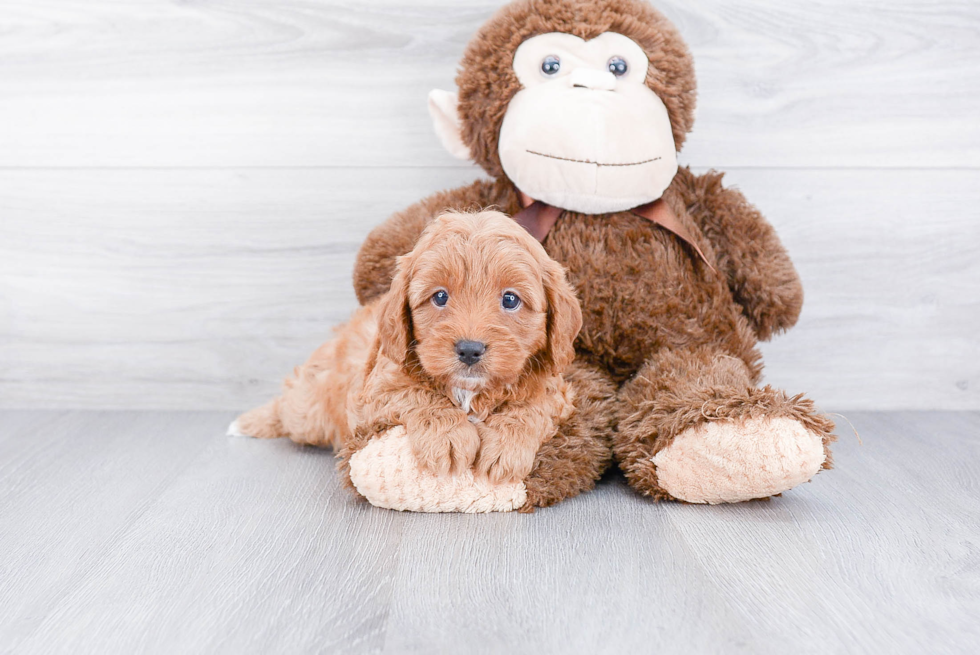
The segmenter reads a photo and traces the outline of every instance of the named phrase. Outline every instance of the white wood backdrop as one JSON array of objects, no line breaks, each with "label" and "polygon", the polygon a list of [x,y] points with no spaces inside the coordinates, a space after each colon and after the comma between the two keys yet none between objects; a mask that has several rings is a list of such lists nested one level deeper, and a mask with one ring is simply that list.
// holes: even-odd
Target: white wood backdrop
[{"label": "white wood backdrop", "polygon": [[[469,0],[244,0],[121,3],[110,0],[4,0],[0,5],[0,407],[244,408],[274,393],[280,381],[355,305],[349,276],[362,237],[387,215],[433,191],[470,181],[480,172],[443,154],[429,126],[424,97],[432,87],[450,88],[463,44],[501,2]],[[805,278],[807,301],[800,325],[765,348],[768,380],[792,391],[808,391],[826,409],[980,409],[980,4],[967,0],[806,0],[663,0],[656,3],[675,21],[694,51],[700,86],[699,116],[681,160],[700,170],[719,167],[771,218]]]}]

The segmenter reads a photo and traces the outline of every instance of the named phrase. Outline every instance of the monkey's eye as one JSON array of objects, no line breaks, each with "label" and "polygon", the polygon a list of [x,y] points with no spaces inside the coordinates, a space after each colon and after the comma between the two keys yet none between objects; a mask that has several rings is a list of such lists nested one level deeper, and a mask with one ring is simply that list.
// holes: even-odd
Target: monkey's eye
[{"label": "monkey's eye", "polygon": [[501,304],[504,309],[512,311],[518,309],[521,304],[521,299],[514,293],[509,291],[504,293],[501,300]]},{"label": "monkey's eye", "polygon": [[449,297],[448,292],[444,290],[438,290],[432,297],[432,302],[435,306],[440,307],[445,307],[448,301]]},{"label": "monkey's eye", "polygon": [[548,55],[543,60],[541,66],[541,70],[544,75],[552,76],[558,73],[560,69],[560,60],[558,56],[554,55]]},{"label": "monkey's eye", "polygon": [[628,64],[622,57],[614,56],[609,60],[607,65],[609,71],[618,77],[625,75],[628,70]]}]

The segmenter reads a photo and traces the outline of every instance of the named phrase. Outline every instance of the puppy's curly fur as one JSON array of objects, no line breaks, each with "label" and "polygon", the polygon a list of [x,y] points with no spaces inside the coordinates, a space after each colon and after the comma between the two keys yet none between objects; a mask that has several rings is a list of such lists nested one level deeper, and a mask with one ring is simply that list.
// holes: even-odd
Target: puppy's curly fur
[{"label": "puppy's curly fur", "polygon": [[[579,305],[562,269],[524,229],[498,211],[472,214],[446,213],[430,223],[411,252],[399,258],[391,289],[378,300],[365,306],[285,382],[283,396],[238,418],[239,430],[256,437],[289,437],[300,443],[334,447],[344,461],[370,438],[396,425],[404,425],[420,469],[441,474],[473,467],[494,482],[522,481],[530,474],[540,447],[555,435],[559,424],[573,414],[572,389],[561,376],[575,357],[573,343],[583,321]],[[462,340],[485,344],[485,353],[474,363],[465,364],[456,347]],[[504,307],[501,299],[508,292],[520,299],[517,307]],[[436,292],[445,303],[434,302]]]}]

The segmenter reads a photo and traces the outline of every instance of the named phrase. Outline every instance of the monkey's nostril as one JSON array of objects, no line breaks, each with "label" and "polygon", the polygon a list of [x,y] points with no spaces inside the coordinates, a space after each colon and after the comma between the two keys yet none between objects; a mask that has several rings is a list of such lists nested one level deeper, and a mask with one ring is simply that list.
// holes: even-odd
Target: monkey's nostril
[{"label": "monkey's nostril", "polygon": [[585,85],[581,84],[575,84],[574,83],[573,88],[589,88]]},{"label": "monkey's nostril", "polygon": [[455,352],[457,353],[459,360],[468,366],[472,365],[479,361],[486,350],[486,345],[481,342],[465,340],[460,340],[455,345]]}]

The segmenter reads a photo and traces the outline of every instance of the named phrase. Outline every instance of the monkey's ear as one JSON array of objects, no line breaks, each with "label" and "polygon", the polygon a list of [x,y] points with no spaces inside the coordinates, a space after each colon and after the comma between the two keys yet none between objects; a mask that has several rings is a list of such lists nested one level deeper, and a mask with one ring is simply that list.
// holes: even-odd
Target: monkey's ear
[{"label": "monkey's ear", "polygon": [[457,110],[458,98],[456,93],[437,89],[430,92],[428,98],[428,108],[437,135],[445,149],[452,155],[458,159],[467,160],[471,159],[470,149],[462,142],[460,121]]}]

